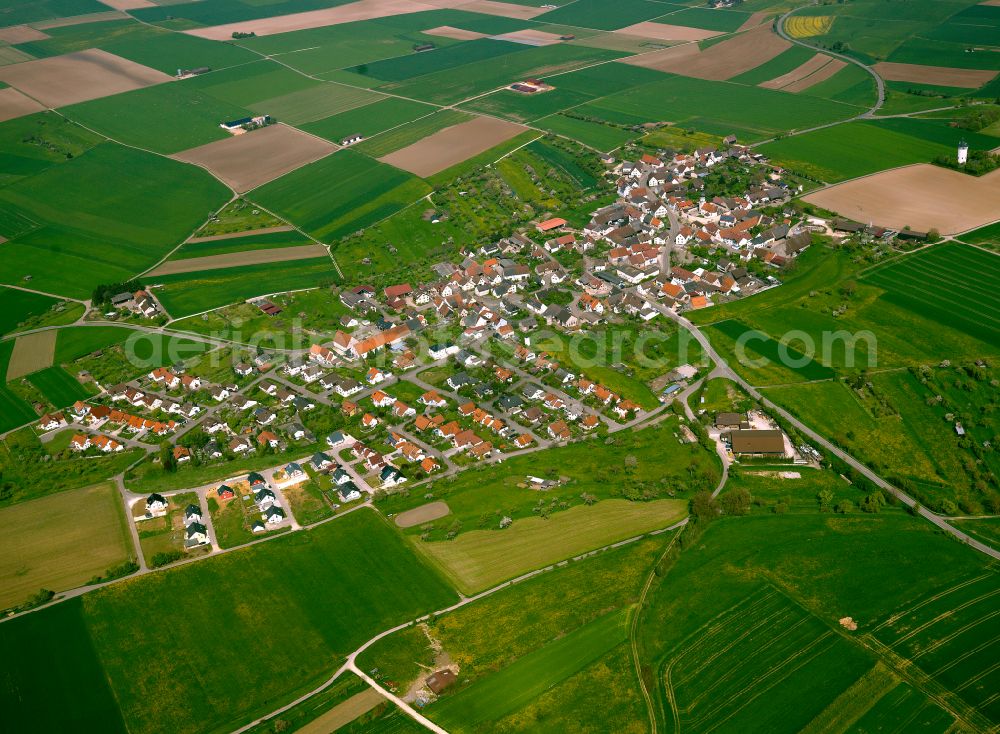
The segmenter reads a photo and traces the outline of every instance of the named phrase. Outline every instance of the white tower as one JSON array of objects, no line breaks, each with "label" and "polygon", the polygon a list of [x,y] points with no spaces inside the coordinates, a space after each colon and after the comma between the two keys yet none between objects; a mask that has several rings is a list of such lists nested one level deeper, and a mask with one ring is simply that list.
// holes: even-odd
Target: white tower
[{"label": "white tower", "polygon": [[959,142],[958,146],[957,155],[957,160],[958,164],[962,165],[966,164],[968,156],[968,143],[964,139]]}]

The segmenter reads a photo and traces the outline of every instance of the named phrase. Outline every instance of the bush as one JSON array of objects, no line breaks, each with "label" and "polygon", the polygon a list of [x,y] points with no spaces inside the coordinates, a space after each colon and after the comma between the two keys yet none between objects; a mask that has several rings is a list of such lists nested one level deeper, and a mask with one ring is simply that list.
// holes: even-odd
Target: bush
[{"label": "bush", "polygon": [[158,568],[180,560],[185,555],[180,551],[175,550],[167,552],[159,552],[153,555],[150,562],[150,568]]}]

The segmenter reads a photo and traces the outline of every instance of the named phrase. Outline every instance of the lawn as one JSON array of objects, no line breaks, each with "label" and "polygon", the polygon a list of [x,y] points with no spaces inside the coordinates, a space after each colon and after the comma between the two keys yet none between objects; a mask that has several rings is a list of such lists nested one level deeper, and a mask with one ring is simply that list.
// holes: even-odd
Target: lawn
[{"label": "lawn", "polygon": [[0,266],[0,278],[17,283],[30,274],[33,288],[87,299],[96,284],[122,281],[149,266],[197,228],[208,211],[218,208],[228,197],[226,189],[205,171],[158,156],[107,142],[66,163],[18,181],[0,190],[0,207],[22,212],[44,226],[4,245],[7,255]]},{"label": "lawn", "polygon": [[279,178],[254,191],[252,199],[296,224],[320,240],[329,241],[372,224],[387,217],[419,199],[430,191],[430,187],[414,176],[350,150],[343,150]]},{"label": "lawn", "polygon": [[173,318],[180,318],[242,301],[256,296],[293,290],[311,288],[339,280],[329,258],[323,257],[277,263],[271,263],[162,276],[157,277],[157,283],[163,285],[155,290],[155,294]]},{"label": "lawn", "polygon": [[504,669],[475,683],[428,710],[430,715],[450,731],[481,731],[482,724],[498,720],[523,707],[563,680],[572,676],[625,641],[628,631],[629,614],[626,609],[604,616],[523,657]]},{"label": "lawn", "polygon": [[21,730],[100,732],[106,734],[124,734],[128,732],[88,631],[81,599],[74,599],[0,625],[0,645],[4,682],[0,689],[0,701],[4,706],[6,726]]},{"label": "lawn", "polygon": [[929,162],[940,155],[952,155],[960,139],[965,138],[973,149],[990,149],[997,146],[995,138],[950,127],[944,121],[901,118],[888,120],[854,122],[783,139],[761,146],[759,150],[770,158],[791,169],[828,182],[836,182],[899,166],[922,162]]},{"label": "lawn", "polygon": [[29,382],[39,389],[49,402],[57,408],[64,408],[78,401],[87,399],[92,394],[84,386],[59,366],[54,366],[35,372],[28,377]]},{"label": "lawn", "polygon": [[[86,626],[133,734],[167,730],[180,733],[231,729],[276,707],[326,678],[348,652],[378,631],[454,601],[454,596],[437,575],[418,561],[394,531],[374,514],[364,509],[310,531],[299,532],[223,556],[119,584],[84,598]],[[170,626],[168,635],[153,634],[134,621],[151,615],[161,619],[185,619],[185,624]],[[168,639],[172,655],[159,654]],[[345,614],[354,622],[344,625]],[[249,695],[266,689],[266,695]]]},{"label": "lawn", "polygon": [[43,588],[59,592],[77,587],[134,556],[131,539],[124,525],[122,503],[114,483],[106,483],[61,493],[0,509],[0,518],[8,529],[6,536],[9,551],[0,558],[0,609],[24,602],[31,595]]},{"label": "lawn", "polygon": [[301,129],[336,143],[353,134],[361,134],[367,138],[412,121],[419,117],[433,114],[436,108],[416,101],[392,97],[388,97],[368,105],[300,125]]},{"label": "lawn", "polygon": [[462,534],[450,541],[415,541],[416,548],[435,561],[464,593],[470,594],[490,587],[528,571],[562,560],[601,546],[668,526],[687,516],[687,503],[679,500],[657,500],[646,503],[635,503],[622,500],[606,500],[591,506],[576,506],[546,518],[529,518],[518,520],[506,530],[474,530]]}]

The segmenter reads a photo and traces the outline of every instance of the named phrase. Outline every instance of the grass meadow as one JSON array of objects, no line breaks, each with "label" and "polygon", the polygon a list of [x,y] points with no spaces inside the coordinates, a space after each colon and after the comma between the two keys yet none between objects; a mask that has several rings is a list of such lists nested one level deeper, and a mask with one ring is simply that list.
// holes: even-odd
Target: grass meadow
[{"label": "grass meadow", "polygon": [[252,199],[291,221],[319,240],[329,241],[372,224],[391,215],[430,192],[430,187],[414,176],[350,150],[343,150],[290,173],[253,191]]},{"label": "grass meadow", "polygon": [[[104,669],[90,680],[78,679],[73,668],[60,663],[61,676],[47,686],[49,701],[71,696],[80,688],[94,687],[96,681],[110,681],[130,732],[197,732],[230,729],[277,706],[327,677],[351,649],[375,632],[453,601],[455,597],[434,572],[420,564],[391,528],[369,511],[359,511],[316,529],[293,534],[214,559],[120,583],[84,598],[82,612],[83,640],[92,641],[91,668]],[[55,665],[45,642],[59,631],[51,630],[22,643],[23,651],[39,664]],[[8,658],[6,675],[14,691],[28,681],[29,670]],[[33,615],[3,627],[12,634],[32,626]],[[56,621],[59,613],[38,619]]]},{"label": "grass meadow", "polygon": [[615,499],[609,499],[590,506],[579,505],[545,518],[527,518],[516,522],[505,530],[473,530],[448,541],[415,541],[415,547],[438,565],[463,593],[472,594],[529,571],[617,541],[667,527],[683,519],[687,514],[687,502],[680,500],[656,500],[646,503],[638,503]]},{"label": "grass meadow", "polygon": [[40,391],[51,404],[57,408],[67,407],[79,400],[83,400],[91,396],[91,392],[60,366],[54,366],[35,372],[28,376],[28,380]]},{"label": "grass meadow", "polygon": [[0,288],[0,335],[15,331],[19,325],[31,318],[40,316],[51,310],[59,301],[51,297],[40,294],[8,288]]},{"label": "grass meadow", "polygon": [[134,553],[122,513],[122,506],[117,489],[112,482],[60,493],[0,509],[0,517],[8,529],[7,540],[9,550],[0,560],[0,609],[22,603],[41,588],[63,591],[76,587],[126,561]]}]

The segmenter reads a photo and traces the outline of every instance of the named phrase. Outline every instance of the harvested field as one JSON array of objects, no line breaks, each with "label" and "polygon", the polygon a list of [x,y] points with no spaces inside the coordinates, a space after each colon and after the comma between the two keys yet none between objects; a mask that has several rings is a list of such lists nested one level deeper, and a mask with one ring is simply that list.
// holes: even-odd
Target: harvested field
[{"label": "harvested field", "polygon": [[524,29],[490,37],[496,40],[501,40],[533,46],[545,46],[562,42],[559,35],[533,29]]},{"label": "harvested field", "polygon": [[0,41],[11,44],[18,44],[44,40],[50,37],[50,36],[29,26],[23,25],[0,28]]},{"label": "harvested field", "polygon": [[129,555],[117,492],[112,482],[100,485],[56,494],[5,508],[0,513],[5,526],[5,553],[0,556],[0,609],[22,602],[41,588],[63,591],[78,586],[127,559]]},{"label": "harvested field", "polygon": [[155,7],[155,4],[146,0],[98,0],[102,3],[117,10],[124,11],[141,8],[151,7]]},{"label": "harvested field", "polygon": [[795,82],[802,80],[820,69],[833,59],[821,53],[817,53],[798,67],[784,74],[759,84],[758,86],[770,89],[781,89]]},{"label": "harvested field", "polygon": [[359,717],[375,708],[386,700],[373,689],[369,688],[344,701],[306,725],[297,730],[297,734],[328,734],[336,731],[352,722]]},{"label": "harvested field", "polygon": [[8,363],[6,380],[10,381],[53,365],[58,330],[52,329],[17,337]]},{"label": "harvested field", "polygon": [[426,177],[464,161],[521,133],[528,129],[519,124],[492,118],[478,117],[469,121],[443,129],[413,144],[386,155],[378,160],[422,177]]},{"label": "harvested field", "polygon": [[914,230],[924,232],[934,228],[946,235],[961,232],[988,224],[998,218],[997,202],[1000,198],[1000,170],[978,177],[927,164],[918,164],[884,172],[836,185],[803,197],[806,201],[837,212],[853,219],[896,229],[908,226]]},{"label": "harvested field", "polygon": [[817,71],[802,79],[783,88],[783,91],[794,92],[792,93],[801,92],[830,78],[847,66],[847,62],[842,61],[838,59],[833,59]]},{"label": "harvested field", "polygon": [[623,59],[622,62],[696,78],[711,80],[725,80],[750,70],[770,60],[792,45],[773,33],[770,26],[765,25],[716,44],[701,53],[695,44],[639,56],[633,59]]},{"label": "harvested field", "polygon": [[257,187],[300,167],[319,159],[337,150],[337,146],[321,139],[282,124],[278,124],[223,140],[210,143],[176,154],[173,158],[204,167],[233,189],[241,193]]},{"label": "harvested field", "polygon": [[878,62],[873,67],[876,72],[886,80],[907,82],[949,87],[978,88],[991,81],[997,74],[997,70],[984,70],[929,66],[914,64],[887,62]]},{"label": "harvested field", "polygon": [[8,87],[0,90],[0,122],[23,116],[44,110],[44,106],[12,87]]},{"label": "harvested field", "polygon": [[475,40],[487,37],[487,34],[477,32],[448,26],[440,26],[435,28],[422,31],[422,34],[458,40]]},{"label": "harvested field", "polygon": [[280,248],[252,250],[241,252],[184,259],[165,262],[148,273],[149,276],[173,275],[182,273],[197,272],[277,262],[282,262],[323,257],[328,255],[326,248],[316,244]]},{"label": "harvested field", "polygon": [[645,21],[614,31],[614,34],[633,36],[657,40],[674,41],[699,41],[722,34],[722,32],[704,29],[659,23],[650,21]]},{"label": "harvested field", "polygon": [[32,23],[32,27],[38,30],[46,30],[84,24],[114,21],[119,20],[131,20],[130,16],[123,12],[115,10],[111,10],[104,12],[99,12],[67,17],[57,18],[45,21]]},{"label": "harvested field", "polygon": [[758,11],[752,14],[737,30],[737,32],[742,32],[754,28],[763,24],[771,17],[776,14],[772,11],[768,11]]},{"label": "harvested field", "polygon": [[98,49],[88,50],[13,65],[0,68],[0,80],[23,91],[49,107],[56,108],[174,80],[171,76]]},{"label": "harvested field", "polygon": [[426,504],[401,513],[395,517],[395,522],[398,527],[407,528],[416,526],[439,519],[448,515],[451,511],[448,505],[444,501],[439,501]]},{"label": "harvested field", "polygon": [[185,243],[199,243],[239,238],[257,235],[294,231],[294,227],[290,225],[282,225],[278,226],[244,231],[233,232],[216,235],[189,238]]}]

